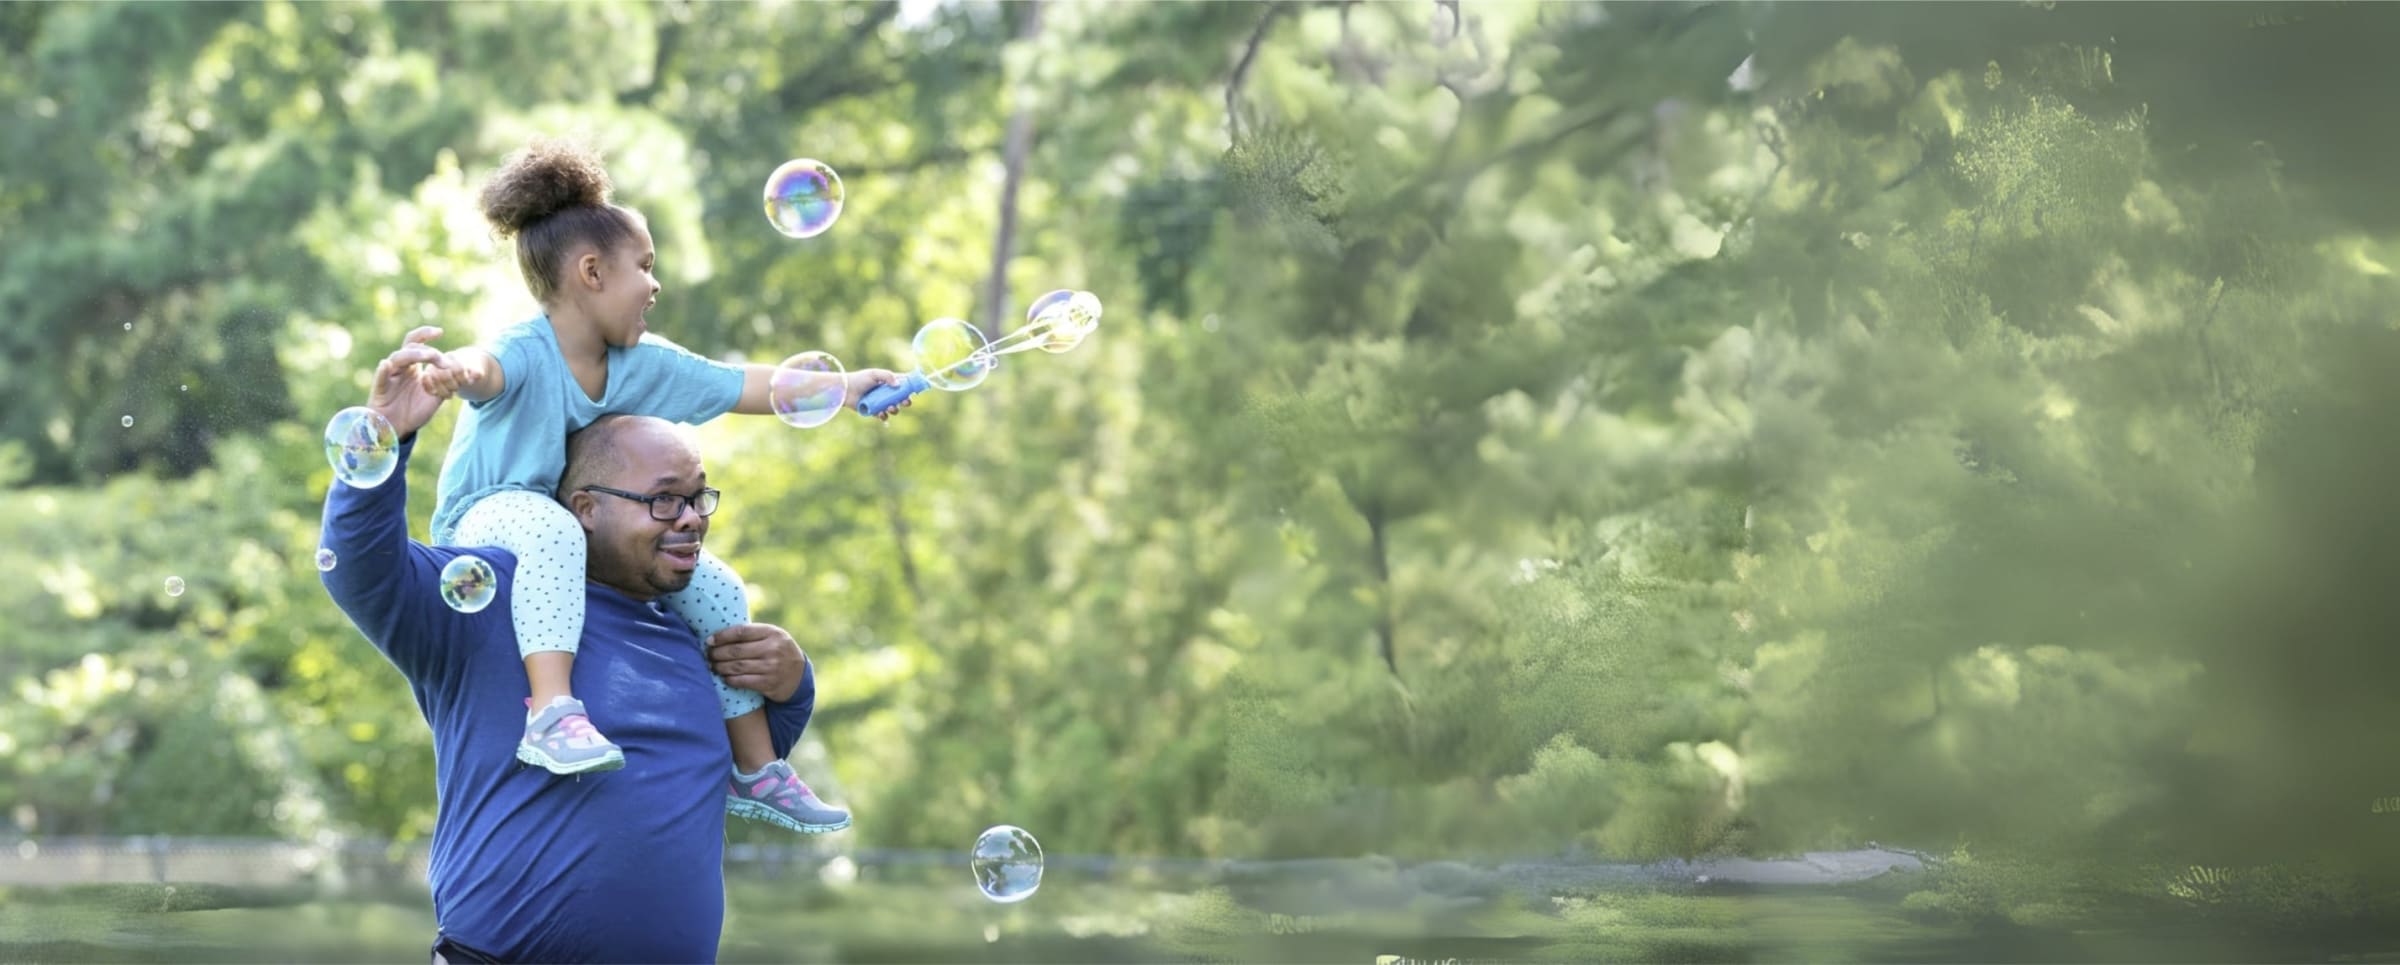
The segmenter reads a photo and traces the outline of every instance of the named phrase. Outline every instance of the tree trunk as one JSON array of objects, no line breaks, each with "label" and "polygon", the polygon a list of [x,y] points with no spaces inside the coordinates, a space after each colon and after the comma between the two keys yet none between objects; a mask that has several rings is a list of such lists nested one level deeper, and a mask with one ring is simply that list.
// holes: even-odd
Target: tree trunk
[{"label": "tree trunk", "polygon": [[1377,586],[1377,596],[1375,620],[1379,652],[1395,680],[1399,677],[1396,660],[1395,627],[1385,519],[1381,510],[1377,509],[1364,514],[1370,533],[1370,561]]},{"label": "tree trunk", "polygon": [[[1007,127],[1004,144],[1004,181],[1001,194],[998,223],[980,328],[987,338],[996,340],[1007,332],[1002,326],[1009,316],[1007,268],[1013,256],[1017,217],[1017,200],[1033,135],[1033,113],[1030,104],[1021,102],[1014,105]],[[1040,34],[1043,8],[1040,0],[1032,0],[1021,7],[1025,12],[1015,40],[1019,44],[1031,44]]]}]

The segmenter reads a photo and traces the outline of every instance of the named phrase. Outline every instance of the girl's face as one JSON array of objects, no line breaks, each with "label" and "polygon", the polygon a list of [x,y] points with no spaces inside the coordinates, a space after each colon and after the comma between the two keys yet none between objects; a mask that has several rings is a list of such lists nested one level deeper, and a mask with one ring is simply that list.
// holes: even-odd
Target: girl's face
[{"label": "girl's face", "polygon": [[637,221],[632,236],[603,258],[600,268],[602,283],[594,298],[593,316],[600,326],[603,338],[609,344],[622,347],[634,346],[647,329],[645,314],[652,307],[661,288],[654,275],[656,254],[652,237],[645,224]]}]

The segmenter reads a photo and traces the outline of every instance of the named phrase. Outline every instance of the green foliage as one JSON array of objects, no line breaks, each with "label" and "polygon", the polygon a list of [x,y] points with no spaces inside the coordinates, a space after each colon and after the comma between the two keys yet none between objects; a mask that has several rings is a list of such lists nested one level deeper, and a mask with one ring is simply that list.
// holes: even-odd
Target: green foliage
[{"label": "green foliage", "polygon": [[[1039,291],[1089,288],[1111,306],[1101,333],[1071,354],[1014,356],[973,393],[929,395],[889,426],[720,420],[702,438],[729,502],[711,544],[744,574],[759,618],[791,627],[824,672],[818,733],[864,843],[951,848],[1006,820],[1065,853],[1453,857],[1562,851],[1639,858],[1901,841],[2048,856],[2127,853],[2247,867],[2352,841],[2387,769],[2356,759],[2356,735],[2388,732],[2386,618],[2388,461],[2358,441],[2393,418],[2389,228],[2338,192],[2357,183],[2315,139],[2250,98],[2211,119],[2173,51],[2194,43],[2310,83],[2282,96],[2358,104],[2392,79],[2342,80],[2307,62],[2393,14],[2314,6],[2290,29],[2219,8],[2073,9],[1544,4],[948,5],[915,23],[896,4],[258,5],[0,8],[0,233],[25,242],[0,270],[0,479],[9,501],[0,784],[26,831],[425,835],[432,819],[430,742],[405,688],[325,601],[312,568],[322,418],[362,396],[366,368],[417,324],[461,345],[535,310],[472,207],[483,174],[537,132],[590,139],[658,234],[665,291],[654,325],[700,353],[770,362],[806,349],[905,371],[909,335],[934,316],[1008,320]],[[761,226],[755,186],[776,163],[802,153],[834,163],[851,195],[835,231],[796,243]],[[2072,917],[2079,905],[1966,862],[1912,905],[1962,920]],[[1010,250],[994,267],[1010,118],[1030,126]],[[451,415],[426,430],[410,485],[430,493]]]}]

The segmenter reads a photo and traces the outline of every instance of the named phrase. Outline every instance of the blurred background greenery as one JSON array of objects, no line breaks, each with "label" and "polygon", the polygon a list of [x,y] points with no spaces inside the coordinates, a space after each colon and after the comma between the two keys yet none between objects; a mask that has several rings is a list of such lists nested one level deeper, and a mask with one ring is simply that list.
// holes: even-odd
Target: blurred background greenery
[{"label": "blurred background greenery", "polygon": [[[1089,288],[1110,306],[1101,331],[1072,355],[1014,357],[974,392],[926,397],[890,426],[724,418],[700,432],[728,501],[710,543],[748,579],[759,619],[790,627],[821,667],[820,770],[861,817],[844,846],[961,850],[988,824],[1031,828],[1052,853],[1130,857],[1655,860],[1893,844],[1969,858],[1918,909],[2058,908],[2094,868],[2185,868],[2141,887],[2332,908],[2392,886],[2400,845],[2400,601],[2400,460],[2375,442],[2400,423],[2400,334],[2392,308],[2400,197],[2383,183],[2398,127],[2400,7],[2374,4],[911,3],[0,4],[0,570],[0,829],[25,838],[153,834],[417,842],[433,821],[431,744],[401,681],[326,601],[311,562],[328,472],[317,433],[408,328],[435,323],[459,346],[533,311],[472,197],[504,154],[540,134],[589,140],[657,234],[664,288],[653,328],[704,355],[769,363],[805,349],[905,371],[909,335],[937,315],[1003,330],[1043,290]],[[849,188],[841,223],[805,242],[776,235],[758,208],[765,174],[795,155],[827,160]],[[1980,884],[1996,856],[2042,869],[2024,889]],[[438,459],[410,468],[421,536]]]}]

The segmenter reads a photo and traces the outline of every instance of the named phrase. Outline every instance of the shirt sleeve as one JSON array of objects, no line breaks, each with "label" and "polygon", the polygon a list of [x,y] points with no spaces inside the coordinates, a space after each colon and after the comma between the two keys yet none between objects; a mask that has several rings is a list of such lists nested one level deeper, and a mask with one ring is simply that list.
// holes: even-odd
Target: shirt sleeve
[{"label": "shirt sleeve", "polygon": [[502,372],[502,389],[496,396],[469,404],[478,408],[507,407],[526,394],[526,389],[533,380],[537,368],[541,366],[546,348],[544,343],[521,332],[512,330],[493,341],[485,350],[494,356]]},{"label": "shirt sleeve", "polygon": [[816,687],[812,660],[804,665],[804,677],[788,701],[765,700],[764,705],[773,748],[778,759],[788,757],[806,728],[812,715]]},{"label": "shirt sleeve", "polygon": [[740,401],[746,376],[745,367],[706,359],[654,334],[645,334],[626,356],[630,363],[625,384],[629,396],[623,410],[689,424],[703,423],[733,409]]},{"label": "shirt sleeve", "polygon": [[[465,663],[458,657],[470,643],[470,632],[485,621],[460,619],[441,605],[438,587],[440,569],[459,553],[426,546],[408,538],[406,467],[414,445],[414,436],[400,445],[398,465],[389,479],[374,488],[360,489],[335,479],[325,501],[320,544],[334,552],[337,565],[321,573],[321,581],[338,607],[378,650],[411,680],[432,680]],[[495,608],[506,615],[506,602]]]}]

